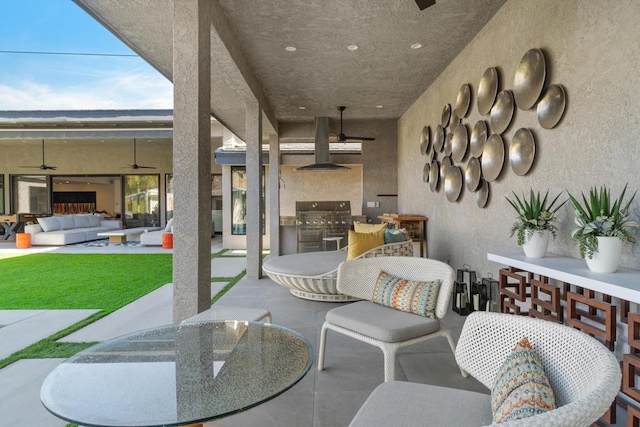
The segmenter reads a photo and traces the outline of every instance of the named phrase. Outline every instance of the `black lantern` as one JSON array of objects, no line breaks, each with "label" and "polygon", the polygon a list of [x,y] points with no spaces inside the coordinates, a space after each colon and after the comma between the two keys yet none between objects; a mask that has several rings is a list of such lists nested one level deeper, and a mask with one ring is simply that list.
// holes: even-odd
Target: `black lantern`
[{"label": "black lantern", "polygon": [[491,273],[488,273],[488,277],[472,283],[471,294],[471,299],[470,301],[474,311],[491,311],[491,300],[492,288],[494,285],[497,289],[498,281],[493,279]]},{"label": "black lantern", "polygon": [[452,310],[461,315],[466,315],[473,311],[473,301],[471,295],[472,289],[472,285],[476,280],[476,272],[471,270],[470,271],[471,265],[464,264],[462,269],[458,269],[456,272],[456,280],[454,283],[454,291],[452,305]]}]

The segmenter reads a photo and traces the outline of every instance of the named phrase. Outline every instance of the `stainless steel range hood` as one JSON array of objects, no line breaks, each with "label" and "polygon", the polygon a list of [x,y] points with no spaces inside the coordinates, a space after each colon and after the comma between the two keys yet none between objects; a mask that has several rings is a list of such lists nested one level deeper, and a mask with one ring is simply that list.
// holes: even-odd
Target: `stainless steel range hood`
[{"label": "stainless steel range hood", "polygon": [[345,171],[350,169],[350,168],[331,163],[330,160],[328,124],[329,118],[327,117],[315,117],[315,126],[314,149],[315,163],[310,165],[304,166],[296,169],[296,171],[301,172],[330,171]]}]

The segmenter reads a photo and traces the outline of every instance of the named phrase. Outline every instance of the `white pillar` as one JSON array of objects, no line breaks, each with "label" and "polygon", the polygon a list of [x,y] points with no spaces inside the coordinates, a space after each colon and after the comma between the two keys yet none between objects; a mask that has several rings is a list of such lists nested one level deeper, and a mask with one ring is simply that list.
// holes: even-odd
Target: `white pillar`
[{"label": "white pillar", "polygon": [[173,253],[174,310],[173,319],[177,323],[211,307],[211,292],[210,288],[211,270],[211,140],[210,132],[211,100],[210,38],[211,30],[209,0],[174,0],[173,70],[174,100],[173,170],[175,186]]},{"label": "white pillar", "polygon": [[258,102],[246,102],[246,109],[246,181],[247,192],[246,196],[247,222],[246,234],[247,248],[247,278],[258,279],[262,277],[262,219],[264,211],[261,203],[263,190],[262,181],[262,112]]},{"label": "white pillar", "polygon": [[269,143],[269,206],[270,250],[271,256],[279,256],[280,252],[280,221],[279,214],[280,200],[279,196],[280,192],[280,161],[279,138],[277,134],[270,134]]}]

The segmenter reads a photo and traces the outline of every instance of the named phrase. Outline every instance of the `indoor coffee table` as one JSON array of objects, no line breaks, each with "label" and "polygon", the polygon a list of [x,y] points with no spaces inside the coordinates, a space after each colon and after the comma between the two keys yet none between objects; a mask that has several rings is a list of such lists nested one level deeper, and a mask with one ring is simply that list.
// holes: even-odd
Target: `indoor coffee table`
[{"label": "indoor coffee table", "polygon": [[128,241],[140,241],[140,235],[147,232],[159,230],[162,228],[158,227],[136,227],[122,230],[118,230],[106,232],[97,233],[97,236],[104,237],[109,237],[109,244],[120,244],[124,243]]},{"label": "indoor coffee table", "polygon": [[295,332],[277,325],[244,321],[188,323],[164,326],[136,332],[101,343],[81,352],[62,363],[49,374],[41,388],[41,400],[45,407],[59,418],[85,426],[171,426],[190,425],[221,418],[252,408],[279,395],[300,381],[308,371],[313,361],[312,347],[307,339]]}]

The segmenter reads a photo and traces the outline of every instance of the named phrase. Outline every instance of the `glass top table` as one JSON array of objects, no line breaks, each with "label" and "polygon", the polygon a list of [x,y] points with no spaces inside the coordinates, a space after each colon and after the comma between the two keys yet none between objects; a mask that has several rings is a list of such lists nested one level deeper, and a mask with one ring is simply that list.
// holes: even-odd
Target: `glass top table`
[{"label": "glass top table", "polygon": [[81,352],[62,363],[49,374],[41,388],[41,401],[48,410],[59,418],[85,426],[136,427],[187,425],[225,417],[249,409],[283,393],[303,378],[313,363],[312,348],[308,340],[295,332],[276,325],[243,321],[203,322],[164,326],[136,332],[101,343]]}]

